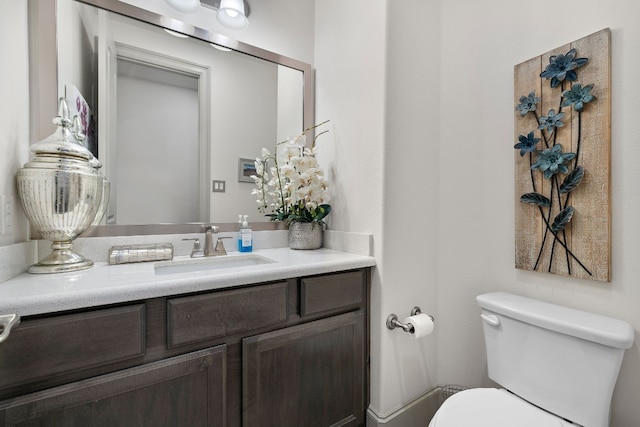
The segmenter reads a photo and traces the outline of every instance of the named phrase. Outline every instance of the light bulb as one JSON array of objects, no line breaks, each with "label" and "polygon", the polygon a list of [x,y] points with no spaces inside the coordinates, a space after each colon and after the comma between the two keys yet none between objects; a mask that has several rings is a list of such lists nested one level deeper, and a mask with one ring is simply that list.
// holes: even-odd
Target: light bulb
[{"label": "light bulb", "polygon": [[245,15],[245,10],[243,0],[221,0],[219,11],[217,15],[217,20],[225,27],[238,30],[243,29],[248,25],[248,21]]}]

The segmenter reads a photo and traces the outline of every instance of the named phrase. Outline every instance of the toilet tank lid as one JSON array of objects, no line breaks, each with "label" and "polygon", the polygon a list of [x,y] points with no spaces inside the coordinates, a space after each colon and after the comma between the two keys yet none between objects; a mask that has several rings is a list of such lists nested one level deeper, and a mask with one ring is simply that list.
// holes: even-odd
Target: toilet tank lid
[{"label": "toilet tank lid", "polygon": [[478,295],[475,299],[481,308],[527,323],[543,328],[608,346],[623,349],[630,348],[634,340],[634,330],[628,322],[606,316],[575,309],[503,292],[495,292]]}]

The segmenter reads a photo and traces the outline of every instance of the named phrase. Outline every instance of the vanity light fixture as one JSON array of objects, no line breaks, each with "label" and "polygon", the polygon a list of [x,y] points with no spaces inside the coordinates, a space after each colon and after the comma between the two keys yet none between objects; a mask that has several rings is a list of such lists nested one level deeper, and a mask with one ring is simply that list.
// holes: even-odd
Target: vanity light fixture
[{"label": "vanity light fixture", "polygon": [[200,0],[165,0],[169,5],[175,9],[181,12],[188,13],[192,13],[197,11],[200,7]]},{"label": "vanity light fixture", "polygon": [[248,26],[248,12],[244,0],[202,0],[202,5],[200,0],[164,0],[173,8],[184,13],[192,13],[198,11],[201,5],[210,7],[217,11],[217,20],[224,27],[235,30],[242,30]]},{"label": "vanity light fixture", "polygon": [[220,24],[230,29],[241,30],[248,26],[248,21],[243,0],[221,0],[219,9],[217,15],[217,19]]},{"label": "vanity light fixture", "polygon": [[195,27],[185,22],[166,16],[160,16],[160,22],[165,32],[166,32],[176,37],[183,38],[189,38],[188,34],[193,34],[195,31]]},{"label": "vanity light fixture", "polygon": [[188,38],[189,36],[185,34],[184,34],[171,30],[165,28],[164,31],[173,36],[180,38]]},{"label": "vanity light fixture", "polygon": [[209,44],[214,48],[223,52],[228,52],[232,51],[232,49],[216,44],[212,43]]}]

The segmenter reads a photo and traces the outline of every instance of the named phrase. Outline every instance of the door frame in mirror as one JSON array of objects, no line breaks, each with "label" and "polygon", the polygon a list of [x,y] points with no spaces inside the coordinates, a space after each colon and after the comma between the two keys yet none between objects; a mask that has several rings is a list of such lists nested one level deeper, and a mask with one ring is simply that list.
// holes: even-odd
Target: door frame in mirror
[{"label": "door frame in mirror", "polygon": [[[51,119],[57,115],[58,86],[56,20],[56,0],[28,0],[29,17],[30,109],[30,125],[31,143],[44,139],[55,131]],[[74,0],[164,28],[183,33],[192,37],[303,72],[303,129],[313,127],[315,116],[314,69],[309,64],[254,46],[193,26],[184,26],[180,21],[163,19],[161,15],[115,0]],[[202,223],[188,224],[105,225],[94,226],[80,237],[164,234],[178,234],[190,232],[199,232]],[[254,229],[266,230],[283,228],[282,224],[266,222],[253,224]],[[236,223],[220,224],[222,231],[234,231]],[[32,229],[31,234],[33,238],[38,238],[37,233]]]}]

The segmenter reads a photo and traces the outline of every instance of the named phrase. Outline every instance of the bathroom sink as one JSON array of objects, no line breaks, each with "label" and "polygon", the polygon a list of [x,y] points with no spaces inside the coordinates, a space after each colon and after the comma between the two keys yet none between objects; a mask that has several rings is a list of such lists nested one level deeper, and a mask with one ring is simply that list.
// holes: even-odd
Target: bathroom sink
[{"label": "bathroom sink", "polygon": [[274,263],[276,261],[266,257],[254,254],[244,254],[240,255],[233,255],[199,258],[193,258],[185,260],[156,262],[154,265],[155,274],[160,275],[184,273],[245,267],[259,265]]}]

